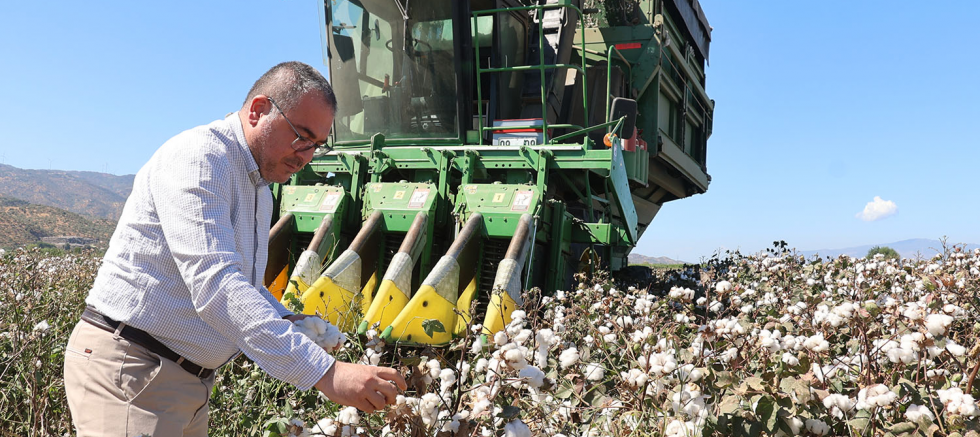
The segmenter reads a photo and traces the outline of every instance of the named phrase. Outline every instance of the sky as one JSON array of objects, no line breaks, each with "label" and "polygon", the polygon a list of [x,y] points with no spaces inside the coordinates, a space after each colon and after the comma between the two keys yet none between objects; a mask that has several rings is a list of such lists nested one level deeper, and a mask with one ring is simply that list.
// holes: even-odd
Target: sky
[{"label": "sky", "polygon": [[[756,253],[780,239],[803,251],[947,236],[950,242],[980,243],[980,179],[976,171],[980,158],[980,135],[976,130],[980,98],[980,38],[974,30],[980,2],[953,0],[934,8],[923,2],[884,0],[846,1],[704,0],[700,1],[713,30],[706,90],[716,103],[713,134],[708,143],[708,171],[713,179],[707,193],[665,204],[634,252],[695,262],[725,249]],[[218,119],[240,107],[245,93],[257,77],[279,61],[300,60],[326,71],[322,61],[316,0],[272,0],[268,1],[76,2],[10,2],[4,6],[5,25],[0,28],[0,77],[7,103],[0,107],[0,162],[22,168],[96,171],[118,174],[134,174],[164,141],[183,130]]]}]

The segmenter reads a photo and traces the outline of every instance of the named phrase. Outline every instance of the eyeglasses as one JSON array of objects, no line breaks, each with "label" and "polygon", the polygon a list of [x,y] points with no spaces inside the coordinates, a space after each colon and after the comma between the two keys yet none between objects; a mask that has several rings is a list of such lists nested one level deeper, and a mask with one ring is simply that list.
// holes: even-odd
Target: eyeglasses
[{"label": "eyeglasses", "polygon": [[291,144],[291,146],[295,151],[300,153],[308,151],[312,149],[316,149],[316,151],[325,150],[331,150],[326,141],[319,143],[305,136],[300,134],[296,128],[286,116],[285,114],[271,97],[266,97],[280,113],[284,119],[294,132],[297,137]]}]

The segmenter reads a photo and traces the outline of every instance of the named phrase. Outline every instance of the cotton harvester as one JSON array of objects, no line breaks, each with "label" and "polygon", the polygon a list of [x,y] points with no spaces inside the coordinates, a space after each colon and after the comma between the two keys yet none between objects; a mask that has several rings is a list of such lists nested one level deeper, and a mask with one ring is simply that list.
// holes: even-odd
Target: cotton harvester
[{"label": "cotton harvester", "polygon": [[285,300],[298,297],[308,314],[318,313],[346,331],[374,329],[390,342],[443,345],[473,324],[482,324],[485,334],[500,330],[523,303],[523,291],[535,286],[548,291],[570,287],[573,273],[598,268],[614,271],[627,267],[627,257],[664,203],[705,192],[711,179],[706,170],[706,142],[711,133],[714,103],[703,90],[711,31],[697,0],[536,0],[325,0],[321,13],[323,53],[339,103],[328,151],[323,151],[287,184],[272,186],[277,202],[266,281],[270,290]]}]

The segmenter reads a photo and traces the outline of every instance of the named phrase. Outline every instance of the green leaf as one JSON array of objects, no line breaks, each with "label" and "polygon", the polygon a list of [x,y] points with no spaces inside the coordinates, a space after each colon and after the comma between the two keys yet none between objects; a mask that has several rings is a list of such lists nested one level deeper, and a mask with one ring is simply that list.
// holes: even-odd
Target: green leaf
[{"label": "green leaf", "polygon": [[763,379],[755,376],[744,379],[746,384],[750,388],[757,391],[765,391],[765,388]]},{"label": "green leaf", "polygon": [[912,422],[904,422],[893,425],[887,429],[888,431],[896,435],[911,432],[917,429],[917,425]]},{"label": "green leaf", "polygon": [[439,320],[435,319],[428,319],[422,322],[422,326],[425,333],[431,338],[433,337],[433,333],[436,332],[445,333],[446,331],[444,326]]},{"label": "green leaf", "polygon": [[765,429],[769,434],[773,434],[776,430],[777,414],[777,410],[775,407],[775,400],[769,395],[761,397],[756,405],[755,414],[761,422],[765,424]]},{"label": "green leaf", "polygon": [[740,398],[735,395],[731,395],[723,398],[723,399],[719,407],[722,414],[731,414],[738,410],[740,406]]},{"label": "green leaf", "polygon": [[865,409],[862,409],[857,412],[853,418],[847,421],[848,425],[852,427],[858,434],[863,434],[869,425],[872,417],[871,412]]}]

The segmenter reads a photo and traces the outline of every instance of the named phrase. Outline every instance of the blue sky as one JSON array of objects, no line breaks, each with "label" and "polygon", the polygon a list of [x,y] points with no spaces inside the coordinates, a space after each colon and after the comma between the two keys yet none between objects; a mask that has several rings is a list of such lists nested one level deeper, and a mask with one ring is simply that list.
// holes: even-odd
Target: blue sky
[{"label": "blue sky", "polygon": [[[708,169],[714,180],[706,194],[666,204],[635,251],[694,261],[721,248],[755,252],[780,239],[799,249],[833,248],[947,235],[951,242],[980,243],[977,165],[980,161],[980,135],[974,127],[980,115],[978,36],[973,30],[980,3],[957,0],[932,9],[925,3],[885,1],[701,1],[714,31],[706,90],[716,101],[714,132],[708,146]],[[14,2],[4,6],[5,24],[0,30],[0,76],[7,102],[0,111],[0,162],[23,168],[105,171],[116,174],[135,173],[161,143],[176,133],[236,111],[252,82],[269,67],[284,60],[300,60],[322,68],[316,0],[278,0],[263,2]],[[895,205],[895,213],[871,222],[856,217],[876,196]]]}]

